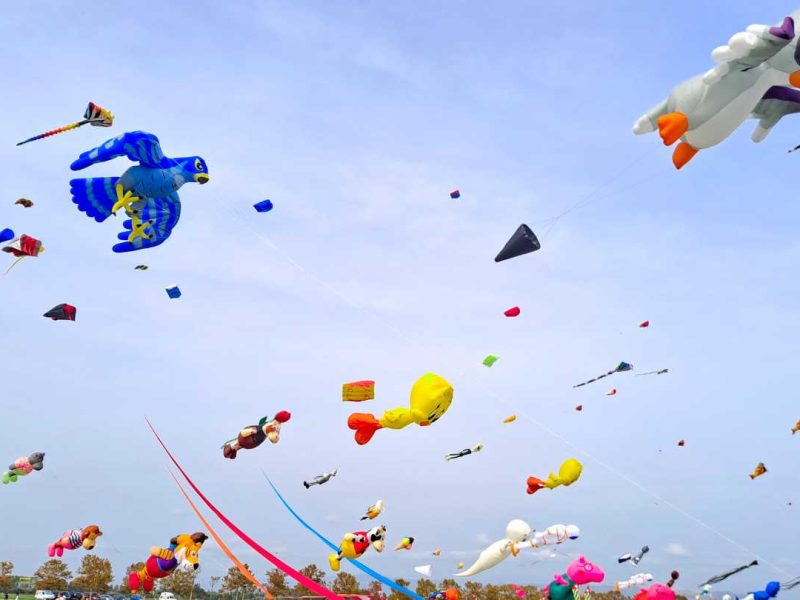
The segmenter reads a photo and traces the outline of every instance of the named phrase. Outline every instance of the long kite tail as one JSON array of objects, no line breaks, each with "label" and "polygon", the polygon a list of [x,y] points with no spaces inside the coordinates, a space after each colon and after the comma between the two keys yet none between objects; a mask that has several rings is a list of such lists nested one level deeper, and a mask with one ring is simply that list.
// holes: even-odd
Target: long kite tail
[{"label": "long kite tail", "polygon": [[594,382],[600,379],[604,378],[613,374],[617,371],[616,370],[614,371],[610,371],[604,374],[584,382],[578,384],[573,386],[573,388],[581,387]]},{"label": "long kite tail", "polygon": [[254,550],[269,562],[309,590],[332,600],[343,600],[340,596],[297,571],[261,546],[240,529],[222,513],[217,508],[201,491],[189,477],[166,446],[148,419],[145,420],[159,443],[172,462],[180,472],[186,481],[203,501],[206,505],[225,525]]},{"label": "long kite tail", "polygon": [[[399,585],[394,581],[387,577],[375,571],[358,560],[352,559],[347,559],[356,567],[373,578],[394,590],[416,600],[425,600],[421,596],[404,587]],[[294,510],[288,503],[267,475],[262,471],[266,480],[280,501],[287,509],[298,521],[304,527],[318,538],[334,552],[338,552],[338,546],[326,538],[303,519]]]},{"label": "long kite tail", "polygon": [[193,502],[173,472],[170,469],[170,474],[175,481],[181,492],[198,518],[223,552],[231,561],[239,571],[246,578],[265,594],[266,600],[275,600],[274,596],[261,584],[249,570],[232,552],[211,526]]},{"label": "long kite tail", "polygon": [[63,127],[58,128],[35,136],[25,140],[16,144],[18,146],[34,141],[55,135],[57,134],[75,129],[90,122],[89,120],[81,120],[83,121],[76,122]]}]

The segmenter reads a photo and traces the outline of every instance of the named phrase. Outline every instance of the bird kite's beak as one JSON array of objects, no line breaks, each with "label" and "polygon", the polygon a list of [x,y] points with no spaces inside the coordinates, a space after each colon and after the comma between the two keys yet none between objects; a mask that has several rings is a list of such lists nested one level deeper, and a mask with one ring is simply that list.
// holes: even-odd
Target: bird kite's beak
[{"label": "bird kite's beak", "polygon": [[208,182],[210,178],[209,174],[203,173],[199,173],[195,175],[195,181],[199,183],[200,184],[204,184]]}]

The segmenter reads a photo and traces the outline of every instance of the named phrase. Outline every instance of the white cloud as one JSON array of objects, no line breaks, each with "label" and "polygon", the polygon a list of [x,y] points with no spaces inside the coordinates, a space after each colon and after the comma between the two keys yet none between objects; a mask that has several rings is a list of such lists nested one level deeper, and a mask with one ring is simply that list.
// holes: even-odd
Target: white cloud
[{"label": "white cloud", "polygon": [[688,556],[689,554],[688,550],[684,546],[679,543],[674,542],[668,544],[666,548],[666,552],[674,556]]}]

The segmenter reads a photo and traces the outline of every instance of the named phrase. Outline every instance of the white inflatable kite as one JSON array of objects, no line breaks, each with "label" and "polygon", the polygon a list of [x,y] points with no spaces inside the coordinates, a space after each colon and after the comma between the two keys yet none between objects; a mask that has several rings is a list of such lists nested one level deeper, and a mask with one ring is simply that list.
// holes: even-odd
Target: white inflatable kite
[{"label": "white inflatable kite", "polygon": [[800,111],[800,68],[800,60],[794,26],[800,17],[800,11],[796,11],[778,26],[752,25],[731,37],[727,44],[713,50],[710,57],[719,64],[704,74],[696,76],[676,86],[667,98],[639,118],[633,128],[634,134],[645,134],[657,129],[665,145],[671,145],[680,140],[673,154],[673,164],[679,169],[689,162],[699,150],[717,145],[728,137],[747,118],[759,118],[759,123],[752,135],[753,142],[761,142],[783,116]]},{"label": "white inflatable kite", "polygon": [[465,571],[454,575],[457,577],[468,577],[489,569],[497,565],[512,554],[516,557],[519,553],[516,545],[526,541],[531,533],[531,527],[525,522],[518,519],[514,519],[507,524],[506,531],[506,537],[493,543],[482,552],[474,564]]}]

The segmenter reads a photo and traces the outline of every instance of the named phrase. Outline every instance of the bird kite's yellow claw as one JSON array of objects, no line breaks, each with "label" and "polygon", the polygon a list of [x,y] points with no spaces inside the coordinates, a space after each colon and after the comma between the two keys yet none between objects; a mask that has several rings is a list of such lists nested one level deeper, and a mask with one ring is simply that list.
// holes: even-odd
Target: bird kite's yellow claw
[{"label": "bird kite's yellow claw", "polygon": [[120,208],[124,208],[126,214],[131,215],[131,205],[140,200],[140,197],[134,195],[132,191],[124,191],[122,184],[117,184],[116,186],[117,202],[112,206],[111,211],[114,215]]}]

